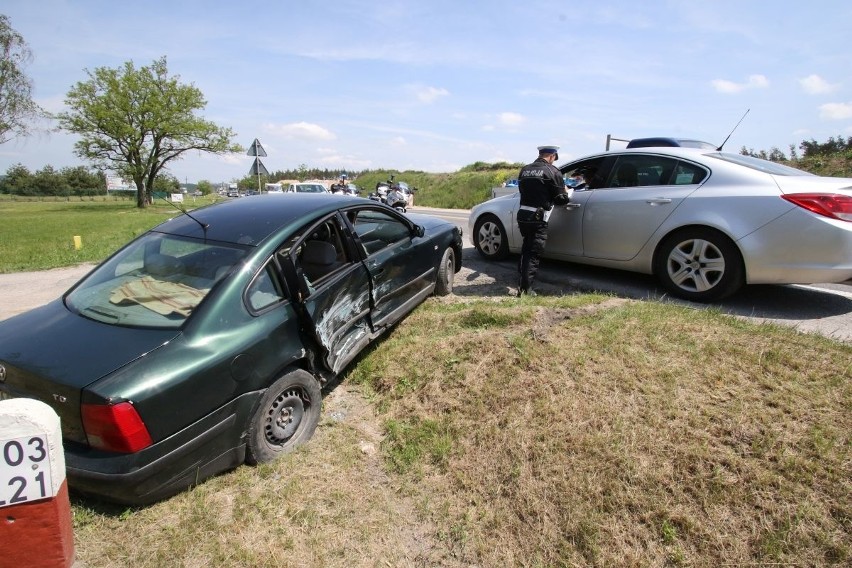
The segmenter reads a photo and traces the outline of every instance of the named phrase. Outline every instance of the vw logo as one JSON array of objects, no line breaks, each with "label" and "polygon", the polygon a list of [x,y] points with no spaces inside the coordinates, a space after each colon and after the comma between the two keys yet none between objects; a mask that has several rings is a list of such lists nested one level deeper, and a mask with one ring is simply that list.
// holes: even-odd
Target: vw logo
[{"label": "vw logo", "polygon": [[5,382],[6,378],[6,368],[2,365],[0,365],[0,382]]}]

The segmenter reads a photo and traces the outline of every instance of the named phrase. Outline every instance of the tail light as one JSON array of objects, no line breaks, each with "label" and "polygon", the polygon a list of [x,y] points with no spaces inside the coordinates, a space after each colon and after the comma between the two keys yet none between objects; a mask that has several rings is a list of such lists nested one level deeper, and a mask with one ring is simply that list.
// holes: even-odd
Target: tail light
[{"label": "tail light", "polygon": [[782,195],[782,198],[798,206],[820,215],[844,221],[852,221],[852,197],[846,195],[836,194],[806,193],[799,193]]},{"label": "tail light", "polygon": [[99,449],[122,453],[133,453],[152,445],[152,440],[146,426],[134,407],[130,402],[122,402],[114,405],[91,404],[82,404],[81,409],[83,424],[90,446]]}]

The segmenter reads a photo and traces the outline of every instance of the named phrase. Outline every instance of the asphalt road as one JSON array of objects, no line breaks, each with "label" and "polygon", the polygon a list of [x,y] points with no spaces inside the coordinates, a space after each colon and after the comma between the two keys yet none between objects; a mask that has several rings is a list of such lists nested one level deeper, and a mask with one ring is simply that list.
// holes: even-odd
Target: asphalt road
[{"label": "asphalt road", "polygon": [[[793,327],[801,331],[817,333],[852,344],[852,285],[844,284],[793,285],[789,286],[772,285],[750,286],[738,294],[713,306],[726,313],[756,321],[772,322]],[[653,277],[615,270],[565,263],[543,261],[538,277],[537,289],[543,293],[568,294],[580,291],[599,291],[623,297],[676,303],[702,309],[707,306],[673,298],[660,289]],[[432,214],[449,220],[462,227],[465,233],[465,247],[463,257],[463,271],[457,277],[457,295],[509,295],[514,293],[517,280],[517,257],[500,262],[484,261],[470,243],[467,227],[468,212],[461,210],[444,210],[413,207],[409,211]],[[47,271],[0,274],[0,321],[43,304],[59,297],[91,269],[93,265],[82,265],[76,267],[57,269]]]},{"label": "asphalt road", "polygon": [[[852,343],[852,281],[840,284],[787,285],[762,285],[748,286],[738,294],[712,306],[732,315],[759,322],[772,322],[793,327],[801,331],[817,333],[845,342]],[[552,261],[542,261],[538,277],[537,289],[552,293],[570,293],[574,291],[597,291],[614,294],[621,297],[670,302],[702,309],[708,306],[674,298],[661,288],[653,277],[623,271]],[[517,257],[511,256],[508,260],[497,263],[483,260],[472,246],[467,224],[470,211],[412,207],[410,211],[436,215],[462,227],[465,237],[464,265],[475,273],[489,275],[497,281],[504,280],[506,293],[513,292],[517,277]]]}]

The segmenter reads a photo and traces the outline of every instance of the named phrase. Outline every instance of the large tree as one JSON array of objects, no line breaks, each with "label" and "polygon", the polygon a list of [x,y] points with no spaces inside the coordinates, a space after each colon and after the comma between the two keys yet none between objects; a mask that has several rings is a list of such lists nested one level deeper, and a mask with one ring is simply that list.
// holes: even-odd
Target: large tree
[{"label": "large tree", "polygon": [[29,123],[45,115],[44,111],[32,100],[32,82],[22,69],[32,60],[32,53],[22,36],[12,28],[8,17],[0,13],[0,144],[7,142],[15,137],[29,135]]},{"label": "large tree", "polygon": [[182,157],[184,153],[193,150],[215,153],[242,152],[243,148],[231,141],[235,134],[230,128],[224,128],[196,116],[195,112],[205,108],[206,101],[200,90],[193,85],[180,84],[178,75],[169,77],[166,58],[162,57],[150,66],[137,69],[131,61],[116,69],[102,67],[92,71],[86,70],[90,80],[77,83],[67,94],[65,102],[69,110],[56,116],[62,128],[82,136],[75,146],[75,153],[82,158],[92,160],[97,167],[112,170],[133,181],[137,189],[137,206],[143,208],[150,202],[156,179],[167,164]]}]

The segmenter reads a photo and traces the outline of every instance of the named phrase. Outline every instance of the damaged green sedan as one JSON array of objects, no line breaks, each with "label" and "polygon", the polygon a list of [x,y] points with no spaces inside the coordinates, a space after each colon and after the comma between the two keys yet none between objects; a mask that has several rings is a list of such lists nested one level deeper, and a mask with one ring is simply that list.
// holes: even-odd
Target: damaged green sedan
[{"label": "damaged green sedan", "polygon": [[374,201],[347,196],[296,194],[236,200],[194,210],[164,223],[126,245],[80,281],[60,299],[0,323],[0,398],[29,397],[50,404],[60,416],[70,488],[115,502],[138,505],[161,500],[208,477],[243,464],[269,461],[310,439],[319,421],[323,388],[368,345],[432,294],[449,294],[461,263],[462,244],[460,228],[435,217],[402,214]]}]

